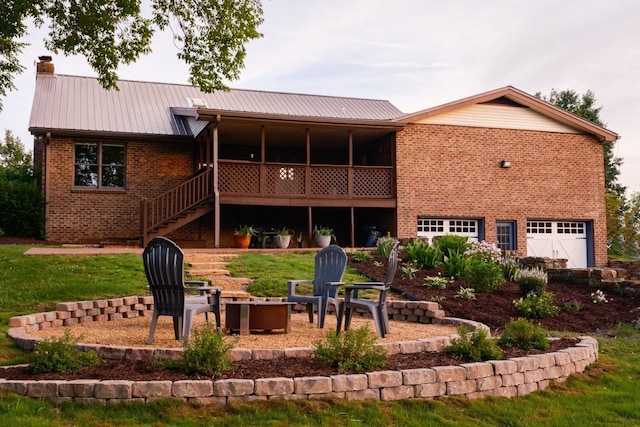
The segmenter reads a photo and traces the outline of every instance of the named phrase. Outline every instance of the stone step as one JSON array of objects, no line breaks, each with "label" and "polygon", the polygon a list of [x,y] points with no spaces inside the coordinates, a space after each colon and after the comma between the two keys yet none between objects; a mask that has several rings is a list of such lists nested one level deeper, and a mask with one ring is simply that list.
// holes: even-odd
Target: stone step
[{"label": "stone step", "polygon": [[224,290],[232,290],[245,291],[248,285],[254,281],[247,278],[237,278],[227,277],[225,278],[211,278],[211,286],[215,286],[220,287]]},{"label": "stone step", "polygon": [[236,258],[239,254],[223,253],[218,253],[196,252],[185,252],[185,261],[189,263],[206,262],[223,262],[229,259]]},{"label": "stone step", "polygon": [[225,268],[228,262],[224,261],[198,261],[196,262],[188,262],[189,267],[192,268]]},{"label": "stone step", "polygon": [[219,268],[189,268],[186,272],[187,275],[194,276],[207,277],[207,278],[223,276],[230,276],[230,271],[225,269]]}]

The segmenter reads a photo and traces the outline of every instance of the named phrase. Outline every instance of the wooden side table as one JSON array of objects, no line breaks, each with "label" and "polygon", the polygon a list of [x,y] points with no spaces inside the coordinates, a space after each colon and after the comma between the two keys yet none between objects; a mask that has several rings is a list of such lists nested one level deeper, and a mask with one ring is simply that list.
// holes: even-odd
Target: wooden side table
[{"label": "wooden side table", "polygon": [[284,329],[285,333],[291,332],[291,306],[296,303],[290,302],[266,301],[230,301],[225,304],[225,328],[229,331],[238,331],[240,335],[248,335],[251,330],[265,330]]}]

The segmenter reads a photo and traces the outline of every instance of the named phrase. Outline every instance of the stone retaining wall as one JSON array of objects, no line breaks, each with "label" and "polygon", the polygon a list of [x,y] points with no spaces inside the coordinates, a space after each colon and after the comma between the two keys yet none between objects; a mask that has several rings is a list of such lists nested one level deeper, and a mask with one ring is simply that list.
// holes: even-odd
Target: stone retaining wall
[{"label": "stone retaining wall", "polygon": [[621,277],[625,277],[631,280],[640,280],[640,261],[620,260],[609,260],[608,264],[610,268],[612,268],[618,271]]},{"label": "stone retaining wall", "polygon": [[17,381],[0,379],[0,389],[35,398],[47,398],[56,403],[71,401],[109,403],[134,402],[146,403],[159,399],[175,398],[189,402],[222,406],[237,401],[331,398],[350,400],[375,399],[384,401],[417,398],[430,398],[450,396],[466,396],[471,399],[491,396],[510,397],[523,396],[533,392],[546,389],[552,380],[563,381],[572,373],[581,372],[598,358],[598,345],[596,340],[590,337],[583,337],[577,346],[551,353],[501,360],[463,364],[459,366],[443,366],[395,371],[379,371],[356,374],[289,378],[160,381],[94,380],[52,381]]},{"label": "stone retaining wall", "polygon": [[[190,402],[221,405],[240,400],[335,398],[350,400],[374,399],[389,400],[463,395],[472,398],[491,396],[514,397],[545,389],[552,380],[563,380],[575,372],[581,372],[598,358],[598,343],[592,337],[583,337],[577,346],[556,352],[504,360],[451,366],[313,377],[287,378],[162,381],[91,380],[56,381],[16,380],[0,379],[0,389],[35,398],[45,397],[57,403],[68,401],[112,403],[125,402],[148,402],[159,399],[175,398]],[[58,303],[56,311],[14,317],[9,320],[9,336],[22,348],[33,349],[38,340],[26,332],[53,327],[93,321],[106,321],[151,315],[153,300],[152,296],[142,296],[93,301]],[[479,323],[462,319],[446,318],[435,302],[393,301],[389,303],[390,318],[412,322],[464,325],[471,330],[488,327]],[[105,359],[140,359],[147,358],[166,359],[179,357],[183,349],[106,346],[94,344],[78,344],[81,350],[94,350]],[[381,344],[389,354],[437,351],[449,343],[453,336]],[[264,349],[246,349],[238,348],[231,351],[231,359],[267,359],[279,357],[311,357],[312,348]],[[296,306],[296,310],[303,311],[305,306]]]},{"label": "stone retaining wall", "polygon": [[[8,334],[20,348],[29,350],[34,348],[37,341],[42,339],[28,334],[32,331],[37,331],[54,327],[70,326],[82,323],[102,321],[113,321],[144,316],[152,316],[153,310],[153,296],[130,296],[124,297],[92,301],[64,302],[57,303],[55,311],[10,317]],[[430,324],[450,323],[450,320],[445,320],[445,312],[441,310],[436,302],[418,301],[388,301],[387,305],[389,317],[394,320]],[[131,349],[124,347],[82,344],[81,349],[94,349],[104,358],[117,359],[135,357],[142,357],[133,354]],[[136,351],[148,356],[151,351],[156,358],[178,357],[181,350],[142,348]],[[304,312],[307,306],[303,304],[296,304],[292,309],[297,312]],[[283,301],[287,298],[258,298],[252,297],[251,300]],[[355,310],[353,314],[363,316],[368,315],[366,311]],[[471,322],[471,329],[475,328],[475,322]]]}]

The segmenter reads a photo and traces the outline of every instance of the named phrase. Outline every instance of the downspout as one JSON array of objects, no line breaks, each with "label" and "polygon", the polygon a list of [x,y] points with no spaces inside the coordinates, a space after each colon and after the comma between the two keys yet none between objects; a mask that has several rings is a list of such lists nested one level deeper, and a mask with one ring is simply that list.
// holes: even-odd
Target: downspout
[{"label": "downspout", "polygon": [[214,248],[220,248],[220,212],[219,189],[219,176],[218,153],[218,130],[221,118],[221,116],[217,115],[213,130],[212,146],[213,156],[213,183],[214,205]]},{"label": "downspout", "polygon": [[48,224],[48,210],[50,198],[50,170],[49,166],[50,152],[51,132],[47,132],[44,141],[45,146],[44,161],[44,208],[45,222],[44,226],[45,230],[45,239],[47,238]]}]

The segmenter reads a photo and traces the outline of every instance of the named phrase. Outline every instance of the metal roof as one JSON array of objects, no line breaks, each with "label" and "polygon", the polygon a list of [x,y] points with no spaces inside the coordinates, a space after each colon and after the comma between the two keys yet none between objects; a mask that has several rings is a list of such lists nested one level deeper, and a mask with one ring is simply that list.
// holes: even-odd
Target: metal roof
[{"label": "metal roof", "polygon": [[386,100],[379,100],[273,92],[234,89],[207,94],[192,86],[175,84],[122,80],[118,82],[119,91],[103,89],[95,78],[69,75],[38,73],[36,81],[35,93],[28,127],[32,133],[48,131],[91,132],[108,132],[126,134],[167,135],[185,135],[185,127],[176,121],[176,115],[180,115],[179,111],[187,109],[202,111],[201,100],[206,104],[206,109],[217,112],[240,113],[254,115],[280,116],[296,120],[303,118],[325,119],[329,122],[337,120],[374,121],[389,121],[401,116],[402,112]]}]

